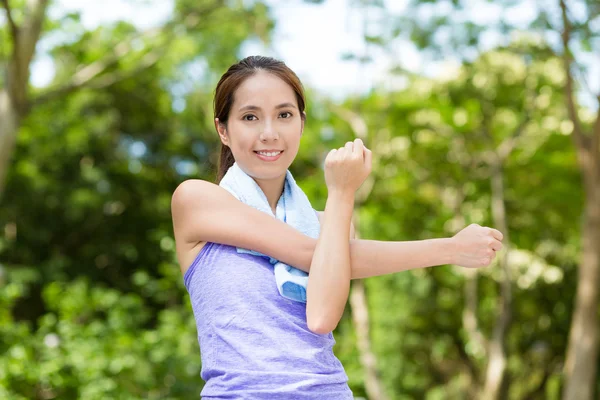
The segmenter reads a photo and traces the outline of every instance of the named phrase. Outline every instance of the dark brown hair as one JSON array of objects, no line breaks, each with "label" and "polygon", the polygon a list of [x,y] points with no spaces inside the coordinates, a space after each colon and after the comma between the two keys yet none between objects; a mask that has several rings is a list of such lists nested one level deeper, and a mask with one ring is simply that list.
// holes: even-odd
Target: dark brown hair
[{"label": "dark brown hair", "polygon": [[[227,125],[230,111],[234,101],[235,92],[242,83],[257,72],[261,70],[268,72],[278,77],[288,84],[295,92],[299,110],[302,118],[304,118],[305,104],[304,90],[301,82],[295,73],[281,61],[269,57],[259,56],[250,56],[231,66],[221,78],[216,87],[214,99],[214,118],[219,118],[219,123]],[[229,147],[221,143],[221,145],[216,182],[219,183],[227,171],[233,164],[235,160]]]}]

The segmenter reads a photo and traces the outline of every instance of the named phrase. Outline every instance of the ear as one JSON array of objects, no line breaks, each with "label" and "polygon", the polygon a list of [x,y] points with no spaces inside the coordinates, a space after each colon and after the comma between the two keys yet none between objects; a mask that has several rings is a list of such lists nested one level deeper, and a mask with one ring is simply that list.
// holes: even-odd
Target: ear
[{"label": "ear", "polygon": [[225,124],[220,122],[218,118],[215,118],[214,123],[215,123],[215,127],[218,133],[220,138],[223,145],[228,146],[229,146],[229,140],[227,134],[227,129]]}]

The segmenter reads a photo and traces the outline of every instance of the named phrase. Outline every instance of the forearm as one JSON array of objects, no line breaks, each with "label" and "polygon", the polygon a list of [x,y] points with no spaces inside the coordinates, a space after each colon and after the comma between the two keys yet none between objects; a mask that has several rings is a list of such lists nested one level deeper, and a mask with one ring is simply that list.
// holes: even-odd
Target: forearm
[{"label": "forearm", "polygon": [[332,331],[339,321],[343,313],[348,297],[351,275],[350,243],[348,239],[354,203],[354,194],[331,192],[328,198],[321,226],[321,231],[312,256],[307,291],[307,319],[310,329],[316,332],[323,333]]},{"label": "forearm", "polygon": [[[389,274],[415,269],[449,264],[453,264],[455,252],[450,238],[441,238],[413,241],[382,241],[355,239],[349,241],[351,274],[351,279],[358,279]],[[303,263],[294,266],[312,274],[311,265],[311,260],[317,245],[317,240],[314,239],[307,241],[303,247],[295,250],[294,254],[289,254],[289,257]]]},{"label": "forearm", "polygon": [[409,270],[453,263],[454,251],[450,238],[392,242],[368,240],[350,240],[351,274],[351,279],[358,279],[394,273]]}]

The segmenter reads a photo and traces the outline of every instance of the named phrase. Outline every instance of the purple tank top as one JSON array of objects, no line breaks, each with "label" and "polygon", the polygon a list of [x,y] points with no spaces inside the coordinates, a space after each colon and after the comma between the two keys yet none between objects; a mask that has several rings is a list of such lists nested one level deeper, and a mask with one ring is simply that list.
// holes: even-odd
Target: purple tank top
[{"label": "purple tank top", "polygon": [[318,335],[308,329],[306,321],[306,304],[289,300],[280,295],[275,284],[273,267],[265,257],[237,253],[235,247],[208,242],[202,249],[184,276],[184,282],[189,294],[196,321],[202,361],[201,378],[207,382],[200,395],[205,399],[307,399],[351,400],[353,396],[347,384],[348,378],[341,363],[334,355],[332,349],[335,342],[332,334]]}]

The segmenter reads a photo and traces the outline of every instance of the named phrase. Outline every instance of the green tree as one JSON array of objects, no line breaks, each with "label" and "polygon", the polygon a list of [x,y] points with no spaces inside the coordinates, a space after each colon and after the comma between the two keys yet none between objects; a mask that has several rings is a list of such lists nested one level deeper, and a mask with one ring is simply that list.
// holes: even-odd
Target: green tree
[{"label": "green tree", "polygon": [[[240,43],[254,35],[265,41],[273,24],[268,18],[266,4],[257,1],[250,6],[244,6],[243,2],[236,2],[230,8],[224,0],[176,1],[173,17],[162,26],[140,32],[128,23],[118,23],[113,27],[101,28],[94,32],[87,32],[78,24],[78,15],[68,15],[58,21],[48,21],[46,13],[50,0],[39,0],[28,2],[13,2],[2,0],[7,22],[3,26],[1,61],[3,73],[0,95],[0,196],[3,192],[7,173],[13,153],[19,128],[26,117],[39,105],[49,101],[60,101],[68,94],[83,88],[100,89],[137,74],[161,61],[164,68],[183,67],[189,62],[205,62],[209,68],[217,68],[221,70],[236,60]],[[75,44],[77,48],[61,46],[53,50],[56,63],[64,63],[51,87],[39,93],[32,92],[29,86],[30,68],[39,40],[59,31],[64,25],[83,33]],[[103,52],[89,46],[105,40]],[[104,39],[104,34],[110,34],[109,39]]]},{"label": "green tree", "polygon": [[[499,34],[506,38],[511,35],[532,36],[545,40],[553,46],[544,46],[542,53],[533,53],[534,58],[549,53],[563,60],[562,77],[563,107],[567,111],[573,128],[570,134],[577,153],[585,194],[581,235],[581,260],[578,272],[578,282],[569,341],[566,351],[565,376],[563,398],[570,400],[595,398],[598,357],[598,312],[600,269],[600,217],[600,100],[599,94],[590,93],[585,78],[586,71],[584,61],[587,55],[597,54],[600,33],[595,22],[600,14],[598,2],[594,0],[561,0],[537,5],[535,17],[529,21],[510,17],[521,12],[524,3],[509,0],[496,2],[432,1],[414,0],[408,4],[405,14],[390,24],[389,37],[406,34],[422,49],[437,57],[457,57],[462,60],[472,60],[475,55],[485,50],[484,40]],[[588,112],[577,105],[579,94],[591,95],[596,116],[591,121],[582,118],[582,112]],[[479,7],[489,9],[488,17],[482,22],[473,16]]]},{"label": "green tree", "polygon": [[[561,104],[559,59],[551,57],[533,59],[528,55],[540,50],[525,42],[485,53],[472,63],[467,63],[451,77],[440,80],[412,76],[406,89],[396,93],[378,90],[360,100],[361,114],[328,123],[341,135],[337,140],[345,140],[363,129],[376,156],[373,173],[374,185],[367,200],[359,212],[362,237],[384,240],[407,240],[451,235],[470,222],[499,226],[505,224],[503,229],[510,240],[496,267],[478,272],[440,268],[366,280],[371,324],[371,338],[378,361],[377,370],[391,398],[479,398],[486,389],[489,361],[495,358],[509,370],[502,392],[510,398],[556,398],[557,392],[547,385],[548,379],[557,380],[556,367],[563,359],[555,350],[544,353],[545,363],[536,362],[535,347],[554,346],[552,336],[567,338],[559,325],[544,328],[537,342],[519,329],[532,316],[521,313],[520,307],[532,301],[534,288],[546,295],[561,282],[560,270],[549,260],[542,260],[534,254],[539,243],[537,224],[544,225],[544,216],[535,216],[540,203],[533,197],[529,208],[523,199],[531,197],[527,188],[548,170],[568,183],[576,175],[573,153],[565,153],[559,174],[549,161],[563,151],[570,125]],[[559,213],[565,205],[555,200],[563,184],[543,186],[551,200],[544,205],[549,216]],[[549,235],[565,230],[574,236],[577,207],[570,207],[574,212],[547,229]],[[542,269],[532,279],[523,269],[524,257],[542,265]],[[535,310],[543,315],[553,315],[554,302],[546,302]],[[531,180],[522,178],[523,168],[540,173],[527,173]],[[357,100],[349,100],[344,106],[351,110]],[[565,236],[544,238],[561,243]],[[579,189],[576,181],[569,185],[569,192]],[[531,225],[523,226],[521,222],[532,219]],[[548,160],[537,158],[539,150]],[[522,56],[515,55],[519,47]]]}]

